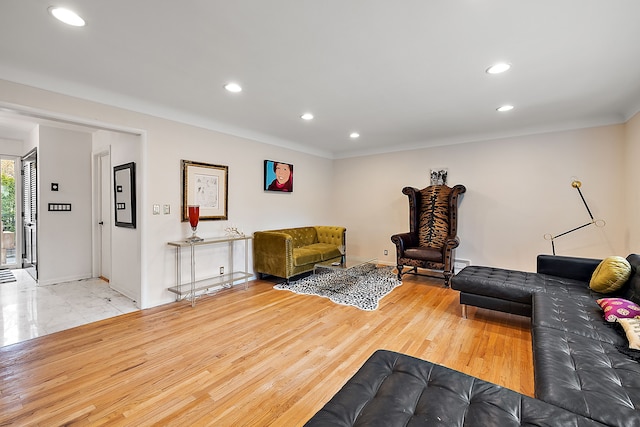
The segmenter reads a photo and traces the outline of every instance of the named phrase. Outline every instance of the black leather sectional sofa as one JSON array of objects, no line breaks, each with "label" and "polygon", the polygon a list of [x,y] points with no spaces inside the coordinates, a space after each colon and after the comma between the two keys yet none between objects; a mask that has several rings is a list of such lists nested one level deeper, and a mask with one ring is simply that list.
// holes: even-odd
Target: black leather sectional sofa
[{"label": "black leather sectional sofa", "polygon": [[441,366],[405,355],[381,350],[377,351],[345,385],[306,425],[311,427],[325,426],[595,426],[640,427],[640,351],[628,350],[626,337],[623,332],[604,320],[602,311],[596,302],[598,298],[616,296],[640,303],[640,255],[630,255],[627,259],[632,267],[631,277],[623,288],[614,294],[597,294],[588,288],[591,275],[601,260],[539,255],[536,273],[477,266],[467,267],[452,279],[452,288],[460,291],[461,304],[531,316],[535,379],[535,399]]},{"label": "black leather sectional sofa", "polygon": [[406,355],[384,350],[377,350],[331,400],[306,423],[304,427],[409,427],[454,426],[459,427],[554,426],[593,427],[603,425],[590,419],[536,399],[519,394],[513,391],[448,368]]},{"label": "black leather sectional sofa", "polygon": [[590,290],[589,283],[592,273],[602,260],[571,257],[540,255],[537,259],[537,273],[530,273],[489,267],[469,266],[452,279],[452,288],[460,291],[460,303],[531,316],[535,385],[535,395],[539,399],[610,426],[640,426],[640,351],[629,350],[626,336],[622,330],[604,320],[603,312],[595,300],[606,297],[620,297],[640,304],[640,255],[633,254],[626,257],[632,267],[631,276],[623,288],[613,294],[600,294]]}]

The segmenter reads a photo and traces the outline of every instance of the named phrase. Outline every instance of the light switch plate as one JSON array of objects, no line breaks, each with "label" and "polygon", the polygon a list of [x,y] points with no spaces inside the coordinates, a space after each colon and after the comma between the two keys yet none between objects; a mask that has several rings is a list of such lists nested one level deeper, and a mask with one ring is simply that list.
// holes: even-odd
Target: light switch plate
[{"label": "light switch plate", "polygon": [[164,206],[163,204],[163,209],[164,215],[166,215],[170,214],[170,206],[169,204],[165,204]]},{"label": "light switch plate", "polygon": [[153,215],[159,215],[160,213],[160,205],[158,204],[154,204],[153,207]]}]

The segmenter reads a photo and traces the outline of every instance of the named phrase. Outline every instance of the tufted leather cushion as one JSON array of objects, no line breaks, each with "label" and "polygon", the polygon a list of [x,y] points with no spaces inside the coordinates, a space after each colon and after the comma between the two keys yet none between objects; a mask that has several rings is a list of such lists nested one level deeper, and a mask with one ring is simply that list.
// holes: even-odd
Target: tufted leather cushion
[{"label": "tufted leather cushion", "polygon": [[311,427],[382,426],[386,427],[451,426],[572,426],[595,426],[600,424],[554,406],[448,368],[402,354],[379,349],[369,359],[332,399],[305,425]]},{"label": "tufted leather cushion", "polygon": [[565,278],[536,273],[481,266],[468,266],[452,278],[452,289],[516,302],[531,304],[531,296],[533,292],[548,291],[570,295],[576,293],[584,294],[585,283],[579,280]]},{"label": "tufted leather cushion", "polygon": [[615,345],[622,345],[626,344],[624,337],[613,327],[605,322],[602,316],[602,310],[591,296],[579,297],[546,293],[535,293],[533,299],[532,326],[541,326],[571,333]]},{"label": "tufted leather cushion", "polygon": [[612,426],[640,427],[640,364],[618,351],[614,345],[564,331],[535,325],[532,330],[534,357],[535,389],[536,397],[582,415]]}]

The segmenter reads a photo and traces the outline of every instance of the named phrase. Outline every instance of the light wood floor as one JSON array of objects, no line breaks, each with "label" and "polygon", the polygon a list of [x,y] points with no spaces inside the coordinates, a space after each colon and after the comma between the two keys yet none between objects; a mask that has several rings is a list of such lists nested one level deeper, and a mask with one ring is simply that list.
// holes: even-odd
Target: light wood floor
[{"label": "light wood floor", "polygon": [[447,366],[529,395],[533,395],[533,370],[529,318],[470,308],[468,320],[461,318],[457,292],[442,287],[442,282],[427,278],[406,278],[403,284],[382,300],[378,311],[368,312],[335,304],[326,299],[274,290],[272,282],[254,281],[246,292],[242,286],[200,299],[195,308],[184,302],[124,315],[6,347],[0,348],[0,425],[135,425],[300,426],[328,400],[376,349],[382,348],[401,352]]}]

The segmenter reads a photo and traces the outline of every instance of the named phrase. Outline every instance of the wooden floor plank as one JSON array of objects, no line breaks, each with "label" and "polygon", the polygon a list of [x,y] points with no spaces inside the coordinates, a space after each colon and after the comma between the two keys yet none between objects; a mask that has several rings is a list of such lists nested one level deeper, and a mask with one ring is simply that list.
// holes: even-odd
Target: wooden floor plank
[{"label": "wooden floor plank", "polygon": [[0,348],[0,425],[138,425],[293,426],[303,424],[330,398],[376,349],[382,348],[402,352],[467,373],[529,395],[533,395],[533,372],[529,318],[470,308],[469,319],[461,319],[457,292],[443,287],[441,280],[406,276],[404,283],[381,301],[379,309],[369,312],[335,304],[324,298],[274,290],[270,281],[253,281],[247,291],[240,287],[201,298],[195,308],[182,302],[124,315],[13,345]]}]

